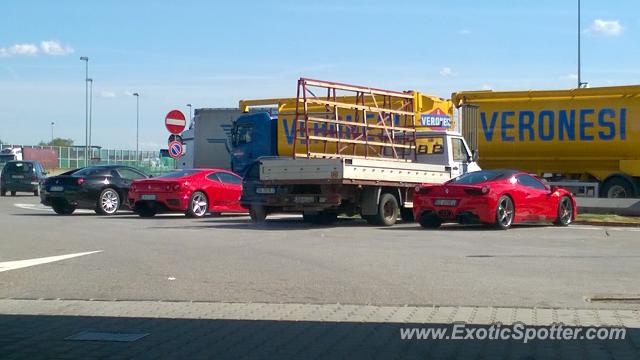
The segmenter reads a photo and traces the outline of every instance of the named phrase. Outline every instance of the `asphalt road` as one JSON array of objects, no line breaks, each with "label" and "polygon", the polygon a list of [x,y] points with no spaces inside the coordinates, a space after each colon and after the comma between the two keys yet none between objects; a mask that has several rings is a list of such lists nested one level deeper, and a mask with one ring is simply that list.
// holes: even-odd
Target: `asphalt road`
[{"label": "asphalt road", "polygon": [[[227,216],[194,220],[174,215],[143,219],[131,214],[102,217],[86,211],[70,216],[59,216],[39,205],[34,196],[0,198],[0,298],[55,299],[183,300],[188,301],[298,303],[331,304],[509,306],[521,307],[640,308],[640,302],[586,302],[585,298],[597,295],[639,296],[640,289],[640,230],[628,228],[522,226],[503,231],[474,227],[449,226],[428,232],[415,224],[402,224],[389,228],[369,227],[364,221],[345,219],[331,227],[315,227],[303,223],[300,217],[285,216],[272,219],[262,226],[253,226],[246,216]],[[2,264],[6,262],[92,251],[101,252],[2,272]]]}]

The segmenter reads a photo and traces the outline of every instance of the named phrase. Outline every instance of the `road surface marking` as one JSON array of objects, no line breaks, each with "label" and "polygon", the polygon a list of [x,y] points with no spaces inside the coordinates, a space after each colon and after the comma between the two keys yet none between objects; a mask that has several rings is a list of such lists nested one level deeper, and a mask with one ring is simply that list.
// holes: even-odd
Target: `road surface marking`
[{"label": "road surface marking", "polygon": [[100,251],[95,251],[55,256],[39,258],[23,260],[0,262],[0,272],[18,269],[32,266],[54,262],[95,253],[102,252],[102,250],[98,250]]}]

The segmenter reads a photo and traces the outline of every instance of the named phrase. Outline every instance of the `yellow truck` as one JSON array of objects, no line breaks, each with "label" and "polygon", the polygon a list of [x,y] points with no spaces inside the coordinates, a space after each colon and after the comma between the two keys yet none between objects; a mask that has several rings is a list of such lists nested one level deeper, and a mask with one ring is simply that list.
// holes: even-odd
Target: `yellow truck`
[{"label": "yellow truck", "polygon": [[463,134],[472,148],[478,150],[480,166],[484,168],[516,168],[534,173],[565,186],[574,187],[587,196],[591,195],[611,198],[630,197],[640,197],[640,86],[618,86],[612,87],[586,88],[567,90],[521,91],[504,92],[488,91],[464,91],[451,94]]}]

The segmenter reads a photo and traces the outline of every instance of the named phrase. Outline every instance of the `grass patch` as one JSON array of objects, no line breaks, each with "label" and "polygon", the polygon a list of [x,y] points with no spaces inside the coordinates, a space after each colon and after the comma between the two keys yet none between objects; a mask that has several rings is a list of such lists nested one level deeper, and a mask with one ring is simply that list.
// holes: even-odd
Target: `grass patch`
[{"label": "grass patch", "polygon": [[630,217],[611,214],[578,214],[576,221],[600,222],[607,223],[615,223],[636,224],[640,224],[640,217]]}]

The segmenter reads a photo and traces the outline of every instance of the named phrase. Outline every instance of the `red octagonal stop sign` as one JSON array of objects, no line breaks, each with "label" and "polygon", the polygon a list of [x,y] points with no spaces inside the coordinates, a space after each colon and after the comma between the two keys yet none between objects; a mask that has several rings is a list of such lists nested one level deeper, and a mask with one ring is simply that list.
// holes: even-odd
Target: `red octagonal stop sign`
[{"label": "red octagonal stop sign", "polygon": [[165,125],[168,131],[173,134],[180,134],[184,130],[186,126],[186,122],[184,114],[178,110],[172,110],[166,115],[165,120]]}]

